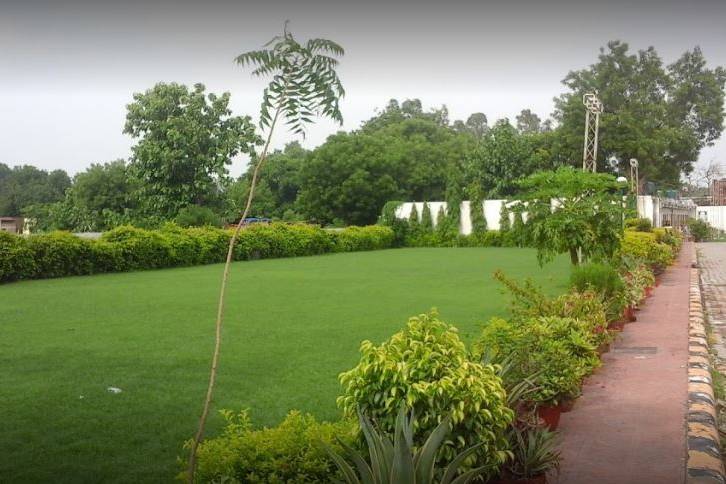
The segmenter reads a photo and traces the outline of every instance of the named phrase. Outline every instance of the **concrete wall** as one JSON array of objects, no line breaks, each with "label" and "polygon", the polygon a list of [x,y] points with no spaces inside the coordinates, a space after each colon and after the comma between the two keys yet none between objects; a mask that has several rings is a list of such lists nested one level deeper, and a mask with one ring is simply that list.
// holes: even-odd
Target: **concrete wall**
[{"label": "concrete wall", "polygon": [[726,231],[726,206],[698,206],[696,210],[697,216],[699,219],[706,221],[712,226],[720,230]]},{"label": "concrete wall", "polygon": [[[498,230],[500,217],[501,205],[507,200],[487,200],[482,203],[482,208],[483,214],[487,222],[487,228],[490,230]],[[468,235],[472,233],[472,227],[470,207],[470,201],[463,201],[460,207],[460,224],[459,231],[461,234]],[[422,214],[424,202],[405,202],[396,209],[395,214],[397,218],[404,219],[408,219],[410,215],[413,205],[415,204],[419,215],[419,221]],[[447,202],[427,202],[431,213],[433,226],[436,227],[436,220],[440,207],[443,207],[447,214],[448,212]],[[513,213],[509,213],[510,222],[513,222]]]},{"label": "concrete wall", "polygon": [[681,200],[649,196],[639,196],[637,200],[637,212],[639,217],[649,219],[654,227],[671,226],[683,226],[689,218],[696,217],[697,207],[691,200]]}]

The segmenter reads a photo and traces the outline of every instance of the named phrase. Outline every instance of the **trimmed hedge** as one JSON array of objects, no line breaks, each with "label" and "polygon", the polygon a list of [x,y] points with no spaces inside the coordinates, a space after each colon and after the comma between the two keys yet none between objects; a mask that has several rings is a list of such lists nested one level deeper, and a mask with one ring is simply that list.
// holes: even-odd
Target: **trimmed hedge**
[{"label": "trimmed hedge", "polygon": [[625,231],[621,244],[620,255],[630,258],[643,261],[654,273],[659,274],[665,270],[665,268],[673,262],[677,253],[677,248],[673,248],[669,245],[657,241],[657,234],[650,232],[643,232]]},{"label": "trimmed hedge", "polygon": [[[159,230],[147,230],[130,226],[121,226],[103,234],[100,240],[83,239],[66,232],[54,232],[24,237],[0,231],[0,282],[28,279],[49,278],[110,272],[117,272],[218,263],[225,261],[232,231],[209,227],[184,228],[168,223]],[[304,256],[336,252],[347,252],[391,248],[395,235],[390,228],[378,226],[351,227],[331,232],[312,225],[275,223],[268,225],[251,225],[240,232],[234,251],[234,260],[246,260]]]}]

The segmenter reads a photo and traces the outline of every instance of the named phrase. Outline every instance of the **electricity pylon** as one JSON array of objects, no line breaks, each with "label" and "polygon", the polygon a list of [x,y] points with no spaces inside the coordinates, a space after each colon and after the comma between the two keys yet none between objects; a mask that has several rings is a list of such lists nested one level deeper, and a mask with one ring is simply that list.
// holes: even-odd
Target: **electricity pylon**
[{"label": "electricity pylon", "polygon": [[583,96],[583,103],[586,108],[585,131],[583,157],[583,171],[589,171],[596,172],[597,161],[596,163],[598,143],[599,117],[603,110],[603,105],[597,96],[597,93],[588,93]]}]

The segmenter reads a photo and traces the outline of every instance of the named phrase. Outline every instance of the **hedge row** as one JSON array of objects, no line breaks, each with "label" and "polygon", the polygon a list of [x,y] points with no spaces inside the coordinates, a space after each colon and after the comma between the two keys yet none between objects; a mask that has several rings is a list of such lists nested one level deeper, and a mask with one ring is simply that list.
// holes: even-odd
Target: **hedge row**
[{"label": "hedge row", "polygon": [[[67,232],[56,232],[23,237],[0,231],[0,282],[79,275],[219,263],[225,260],[232,231],[209,227],[201,228],[183,228],[170,223],[159,230],[146,230],[130,226],[121,226],[103,234],[100,240],[91,240],[77,237]],[[328,231],[312,225],[275,223],[268,225],[253,225],[242,230],[235,246],[234,260],[246,260],[314,255],[326,253],[384,249],[393,246],[393,233],[390,228],[380,226],[350,227],[336,231]]]}]

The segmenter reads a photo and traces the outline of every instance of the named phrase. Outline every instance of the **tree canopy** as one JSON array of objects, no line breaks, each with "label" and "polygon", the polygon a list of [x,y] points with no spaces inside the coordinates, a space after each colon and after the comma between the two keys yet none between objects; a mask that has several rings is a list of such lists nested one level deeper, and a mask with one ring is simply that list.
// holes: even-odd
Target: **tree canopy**
[{"label": "tree canopy", "polygon": [[160,83],[143,93],[134,94],[134,102],[128,105],[124,132],[139,140],[132,148],[131,170],[138,179],[141,198],[147,210],[159,216],[174,217],[180,208],[194,204],[204,204],[219,185],[228,179],[228,167],[233,157],[241,153],[251,153],[259,140],[249,116],[232,116],[229,106],[230,93],[205,95],[205,86],[197,83],[193,88],[174,83]]},{"label": "tree canopy", "polygon": [[542,264],[562,253],[568,253],[573,264],[579,264],[579,253],[586,259],[595,256],[610,257],[618,249],[623,227],[623,203],[621,191],[624,187],[619,184],[612,175],[588,172],[570,167],[561,167],[554,171],[540,171],[529,176],[520,183],[523,192],[518,198],[520,203],[514,206],[514,210],[526,213],[526,230],[527,242],[537,249],[538,261]]},{"label": "tree canopy", "polygon": [[556,99],[555,117],[559,124],[558,132],[566,156],[574,162],[581,160],[583,140],[583,116],[582,95],[588,92],[597,92],[604,105],[605,112],[601,115],[598,158],[601,162],[598,170],[609,169],[602,161],[615,157],[618,161],[617,166],[624,174],[630,157],[641,161],[640,175],[645,179],[673,187],[678,186],[681,174],[690,172],[702,148],[717,139],[723,130],[724,114],[724,85],[726,81],[726,71],[720,67],[709,69],[699,47],[686,52],[675,62],[666,66],[653,46],[632,54],[627,43],[612,41],[600,51],[597,62],[585,69],[570,72],[563,81],[569,91]]}]

